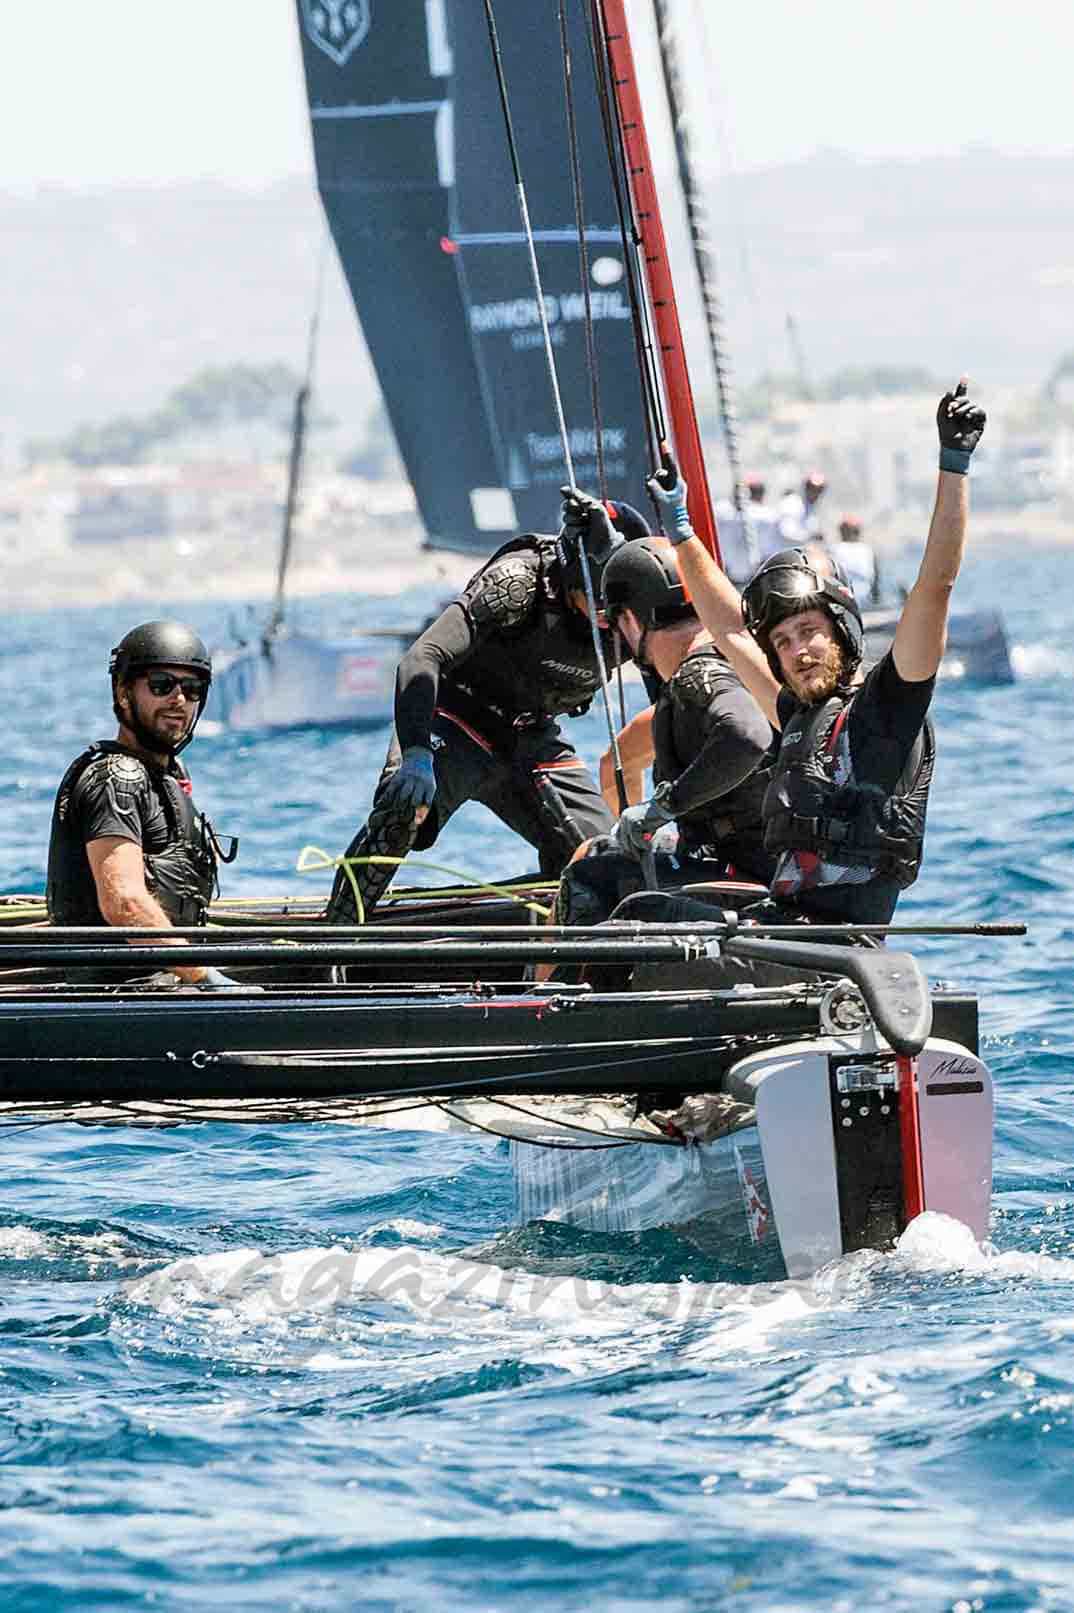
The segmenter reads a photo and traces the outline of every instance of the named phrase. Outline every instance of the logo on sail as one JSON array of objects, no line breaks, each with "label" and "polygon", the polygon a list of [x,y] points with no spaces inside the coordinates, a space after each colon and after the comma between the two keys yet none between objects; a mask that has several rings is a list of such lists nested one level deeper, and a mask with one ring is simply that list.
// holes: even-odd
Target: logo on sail
[{"label": "logo on sail", "polygon": [[322,50],[340,67],[344,66],[354,52],[365,40],[371,24],[371,0],[301,0],[301,10],[306,31],[312,42]]}]

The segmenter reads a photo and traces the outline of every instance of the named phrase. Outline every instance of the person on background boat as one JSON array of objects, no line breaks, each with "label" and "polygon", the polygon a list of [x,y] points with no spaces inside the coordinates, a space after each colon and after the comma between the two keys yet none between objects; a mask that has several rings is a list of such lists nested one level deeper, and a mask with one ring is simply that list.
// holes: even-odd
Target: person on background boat
[{"label": "person on background boat", "polygon": [[802,482],[800,491],[791,489],[781,500],[779,515],[780,537],[785,544],[794,544],[811,540],[820,540],[823,536],[818,505],[827,488],[827,481],[823,472],[815,469],[808,472]]},{"label": "person on background boat", "polygon": [[754,471],[743,477],[748,499],[743,514],[739,515],[730,499],[722,499],[717,502],[715,512],[719,528],[722,562],[725,570],[736,581],[745,579],[760,559],[781,546],[780,516],[776,510],[765,501],[766,485],[762,476]]},{"label": "person on background boat", "polygon": [[863,540],[861,519],[857,515],[845,514],[840,519],[838,527],[839,542],[832,546],[832,553],[837,563],[850,582],[860,603],[876,604],[879,596],[879,570],[875,550]]},{"label": "person on background boat", "polygon": [[[217,860],[232,861],[235,847],[223,860],[211,825],[193,804],[189,775],[177,757],[190,742],[208,695],[212,673],[209,651],[190,627],[173,621],[153,621],[130,630],[110,654],[113,709],[119,725],[115,739],[94,742],[68,766],[58,790],[51,824],[46,901],[53,925],[108,925],[154,929],[203,925],[217,882]],[[244,989],[216,968],[174,966],[171,972],[203,990]]]},{"label": "person on background boat", "polygon": [[625,896],[645,888],[643,860],[653,851],[652,875],[661,889],[734,877],[769,883],[775,860],[764,850],[761,809],[764,787],[758,769],[774,739],[770,724],[687,601],[672,547],[666,539],[653,537],[621,548],[604,567],[603,595],[610,627],[619,631],[637,664],[654,669],[661,681],[651,723],[655,790],[649,801],[626,808],[611,835],[597,838],[577,853],[561,879],[556,916],[560,923],[589,924],[605,919]]},{"label": "person on background boat", "polygon": [[691,530],[683,480],[664,472],[649,484],[661,505],[682,573],[700,617],[782,737],[762,804],[766,847],[777,859],[768,911],[818,921],[887,923],[901,893],[919,874],[934,747],[927,713],[945,643],[950,596],[962,562],[968,519],[968,467],[987,420],[984,411],[967,397],[965,379],[941,398],[937,412],[940,453],[936,499],[920,569],[901,611],[891,648],[869,672],[862,673],[863,634],[860,611],[850,586],[819,550],[790,548],[766,559],[740,595]]},{"label": "person on background boat", "polygon": [[[566,489],[561,536],[525,535],[499,549],[404,655],[397,671],[394,732],[368,820],[352,841],[334,881],[326,915],[331,923],[353,924],[368,915],[392,879],[398,859],[432,846],[450,817],[467,801],[480,801],[538,852],[541,874],[557,878],[579,840],[610,830],[615,819],[589,772],[558,725],[557,717],[585,712],[601,685],[579,551],[584,547],[596,599],[607,560],[628,539],[649,534],[646,520],[628,504],[602,502],[576,490]],[[607,654],[612,638],[602,624],[601,635]]]}]

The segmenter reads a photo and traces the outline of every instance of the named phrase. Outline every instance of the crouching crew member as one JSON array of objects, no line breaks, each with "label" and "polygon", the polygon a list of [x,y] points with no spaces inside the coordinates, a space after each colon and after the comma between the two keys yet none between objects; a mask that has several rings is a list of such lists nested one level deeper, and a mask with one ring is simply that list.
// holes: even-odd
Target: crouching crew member
[{"label": "crouching crew member", "polygon": [[[642,515],[626,504],[603,504],[578,491],[566,490],[561,536],[526,535],[500,548],[405,654],[397,671],[394,733],[367,822],[352,841],[335,879],[326,915],[331,923],[352,924],[369,913],[392,879],[397,859],[432,846],[449,819],[466,801],[480,801],[538,852],[541,874],[557,878],[579,840],[611,829],[614,819],[595,782],[555,719],[584,712],[601,686],[601,677],[589,617],[580,552],[584,548],[597,601],[604,565],[625,540],[649,532]],[[599,634],[607,655],[611,636],[602,625]],[[372,856],[392,859],[385,863],[362,861]]]},{"label": "crouching crew member", "polygon": [[[113,707],[119,726],[115,740],[95,741],[70,764],[61,782],[53,811],[48,863],[47,907],[53,925],[110,925],[153,929],[204,924],[216,886],[218,860],[232,861],[235,847],[223,858],[210,823],[193,804],[190,779],[177,755],[190,743],[211,684],[211,658],[203,642],[188,626],[172,621],[154,621],[135,628],[112,650],[110,662]],[[174,966],[172,973],[203,989],[228,989],[238,985],[216,968]]]},{"label": "crouching crew member", "polygon": [[690,528],[682,479],[672,487],[649,484],[666,511],[666,523],[699,615],[782,736],[762,805],[766,848],[778,859],[770,891],[780,913],[827,922],[888,923],[901,891],[916,879],[920,865],[934,749],[927,713],[944,647],[950,595],[961,565],[968,520],[968,464],[985,426],[985,412],[968,399],[963,381],[938,404],[940,464],[935,506],[918,576],[903,606],[891,648],[869,672],[862,673],[863,632],[860,612],[852,590],[822,549],[789,548],[766,559],[740,596]]},{"label": "crouching crew member", "polygon": [[699,620],[682,586],[673,549],[666,539],[649,538],[619,550],[604,570],[604,599],[610,625],[619,631],[636,661],[661,679],[652,719],[654,793],[650,800],[624,810],[612,836],[598,839],[565,870],[557,903],[558,923],[599,923],[627,896],[644,888],[643,860],[653,854],[650,875],[661,889],[735,877],[768,884],[774,861],[764,848],[760,812],[765,785],[758,770],[774,738],[769,722]]}]

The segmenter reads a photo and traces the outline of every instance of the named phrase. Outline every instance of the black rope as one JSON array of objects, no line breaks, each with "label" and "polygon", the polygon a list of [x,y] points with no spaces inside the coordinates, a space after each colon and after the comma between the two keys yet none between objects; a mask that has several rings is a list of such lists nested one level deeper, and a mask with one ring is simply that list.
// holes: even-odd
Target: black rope
[{"label": "black rope", "polygon": [[566,15],[566,0],[559,0],[558,8],[571,178],[578,245],[580,274],[584,303],[584,330],[594,426],[596,465],[601,500],[606,500],[608,495],[605,461],[598,360],[595,340],[590,283],[588,246],[586,238],[583,183],[579,159],[573,83],[573,67]]},{"label": "black rope", "polygon": [[653,335],[646,302],[641,290],[638,259],[641,238],[634,219],[626,177],[626,158],[616,105],[610,89],[608,53],[598,0],[591,0],[587,15],[590,47],[597,87],[598,99],[624,257],[644,421],[651,464],[656,465],[660,458],[660,447],[667,435]]},{"label": "black rope", "polygon": [[727,455],[732,477],[732,502],[744,532],[748,562],[752,569],[759,559],[756,536],[743,492],[737,417],[730,366],[726,354],[723,314],[707,209],[694,179],[677,50],[667,0],[653,0],[663,76],[674,136],[678,170],[685,202],[696,269],[700,286]]},{"label": "black rope", "polygon": [[629,1141],[617,1141],[593,1144],[582,1144],[546,1141],[542,1139],[523,1138],[511,1133],[504,1132],[466,1117],[457,1115],[443,1101],[432,1105],[454,1120],[499,1139],[511,1142],[524,1143],[554,1151],[608,1151],[634,1145]]}]

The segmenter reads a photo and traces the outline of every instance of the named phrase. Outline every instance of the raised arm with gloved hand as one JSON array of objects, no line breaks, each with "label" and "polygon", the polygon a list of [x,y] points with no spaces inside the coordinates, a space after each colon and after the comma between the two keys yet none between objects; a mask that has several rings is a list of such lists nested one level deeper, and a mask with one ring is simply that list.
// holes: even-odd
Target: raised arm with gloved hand
[{"label": "raised arm with gloved hand", "polygon": [[921,682],[935,676],[944,652],[951,592],[961,566],[969,515],[967,471],[986,423],[985,411],[967,397],[967,380],[963,376],[953,392],[944,393],[937,408],[937,424],[940,446],[937,494],[919,574],[904,603],[891,648],[899,675],[908,682]]}]

